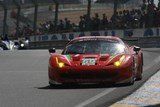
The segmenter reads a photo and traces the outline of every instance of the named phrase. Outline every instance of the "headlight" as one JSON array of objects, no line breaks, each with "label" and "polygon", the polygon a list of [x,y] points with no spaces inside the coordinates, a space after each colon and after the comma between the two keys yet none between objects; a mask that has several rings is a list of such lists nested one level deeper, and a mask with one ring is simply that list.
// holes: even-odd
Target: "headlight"
[{"label": "headlight", "polygon": [[121,57],[118,61],[114,62],[114,66],[118,67],[121,66],[122,63],[125,58],[124,54],[122,57],[121,55]]},{"label": "headlight", "polygon": [[29,42],[29,40],[26,40],[25,43],[28,44]]},{"label": "headlight", "polygon": [[20,44],[21,47],[24,47],[24,44]]},{"label": "headlight", "polygon": [[114,61],[114,65],[117,67],[119,67],[121,65],[120,61],[116,61],[115,63]]},{"label": "headlight", "polygon": [[63,68],[65,64],[64,63],[59,61],[57,57],[56,58],[56,62],[59,68]]}]

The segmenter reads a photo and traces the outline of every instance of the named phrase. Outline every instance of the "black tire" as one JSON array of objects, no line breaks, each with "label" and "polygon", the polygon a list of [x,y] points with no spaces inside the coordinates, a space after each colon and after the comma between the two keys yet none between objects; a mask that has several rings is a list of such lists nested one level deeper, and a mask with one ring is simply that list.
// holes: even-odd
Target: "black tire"
[{"label": "black tire", "polygon": [[54,84],[53,84],[49,82],[50,87],[56,87],[58,85]]},{"label": "black tire", "polygon": [[132,76],[131,80],[126,84],[129,85],[133,85],[135,81],[135,77],[136,79],[135,74],[136,76],[135,71],[135,62],[133,58],[132,71]]},{"label": "black tire", "polygon": [[5,44],[0,44],[0,47],[4,50],[9,50]]},{"label": "black tire", "polygon": [[131,77],[133,78],[130,80],[131,81],[126,84],[128,85],[133,85],[135,82],[135,77]]},{"label": "black tire", "polygon": [[142,77],[143,69],[143,53],[141,53],[141,62],[138,68],[139,71],[138,72],[136,76],[136,81],[142,80],[143,76]]},{"label": "black tire", "polygon": [[137,72],[136,78],[136,81],[142,80],[143,76],[142,78],[143,66],[141,64],[139,70],[140,70],[138,74]]}]

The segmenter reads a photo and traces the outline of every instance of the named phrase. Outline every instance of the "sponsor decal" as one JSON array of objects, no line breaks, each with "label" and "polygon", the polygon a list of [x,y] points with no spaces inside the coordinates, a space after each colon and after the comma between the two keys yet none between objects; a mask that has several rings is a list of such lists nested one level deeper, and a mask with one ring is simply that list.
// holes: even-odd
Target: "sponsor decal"
[{"label": "sponsor decal", "polygon": [[48,39],[48,35],[44,35],[46,36],[42,36],[42,41],[47,41]]},{"label": "sponsor decal", "polygon": [[112,36],[116,36],[115,31],[113,29],[112,32],[111,30]]},{"label": "sponsor decal", "polygon": [[160,32],[158,27],[156,30],[157,36],[160,36]]},{"label": "sponsor decal", "polygon": [[66,34],[61,34],[62,40],[67,40],[67,38]]},{"label": "sponsor decal", "polygon": [[69,62],[71,59],[71,55],[65,55],[65,57]]},{"label": "sponsor decal", "polygon": [[153,36],[154,34],[153,30],[150,28],[149,28],[144,31],[144,35],[142,36]]},{"label": "sponsor decal", "polygon": [[124,30],[124,37],[132,37],[133,35],[133,30],[131,29],[127,29],[129,30]]},{"label": "sponsor decal", "polygon": [[86,35],[91,36],[89,35],[94,36],[109,36],[107,35],[112,36],[116,36],[117,33],[119,37],[121,34],[122,39],[124,37],[147,37],[158,36],[156,37],[160,36],[160,28],[148,28],[146,29],[134,29],[118,30],[108,30],[100,31],[84,32],[68,33],[57,34],[47,35],[43,35],[31,36],[30,39],[32,41],[37,41],[35,42],[42,41],[50,41],[54,40],[52,41],[57,40],[69,40],[67,39],[71,40],[78,36],[79,37],[88,36]]},{"label": "sponsor decal", "polygon": [[85,36],[85,33],[84,32],[80,32],[79,37],[81,37]]},{"label": "sponsor decal", "polygon": [[108,36],[108,31],[105,31],[104,34],[106,36]]},{"label": "sponsor decal", "polygon": [[57,35],[53,35],[51,38],[51,40],[58,40]]},{"label": "sponsor decal", "polygon": [[90,32],[90,35],[93,36],[100,36],[100,33],[98,32]]},{"label": "sponsor decal", "polygon": [[70,34],[69,35],[69,40],[75,39],[74,38],[74,34],[72,33]]}]

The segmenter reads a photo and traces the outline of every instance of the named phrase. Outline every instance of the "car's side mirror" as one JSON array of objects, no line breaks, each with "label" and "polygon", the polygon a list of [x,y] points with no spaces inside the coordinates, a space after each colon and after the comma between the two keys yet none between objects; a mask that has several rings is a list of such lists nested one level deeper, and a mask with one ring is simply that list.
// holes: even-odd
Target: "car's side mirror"
[{"label": "car's side mirror", "polygon": [[133,50],[136,52],[137,55],[138,53],[141,49],[142,48],[134,46]]},{"label": "car's side mirror", "polygon": [[51,53],[55,53],[56,51],[56,49],[54,48],[52,48],[48,50],[50,54]]}]

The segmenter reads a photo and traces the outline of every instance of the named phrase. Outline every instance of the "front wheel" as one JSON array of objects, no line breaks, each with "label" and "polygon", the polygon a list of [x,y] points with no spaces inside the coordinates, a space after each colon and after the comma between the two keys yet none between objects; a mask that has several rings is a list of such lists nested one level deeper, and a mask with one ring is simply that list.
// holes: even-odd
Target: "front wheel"
[{"label": "front wheel", "polygon": [[62,85],[62,83],[57,82],[53,80],[51,81],[49,81],[49,85],[52,87],[56,87],[57,86]]},{"label": "front wheel", "polygon": [[127,84],[129,85],[133,85],[135,81],[136,77],[135,78],[136,73],[135,72],[136,68],[136,64],[134,60],[133,59],[132,70],[132,76],[130,80]]},{"label": "front wheel", "polygon": [[131,80],[126,84],[129,85],[133,85],[135,81],[135,76],[132,75]]},{"label": "front wheel", "polygon": [[50,82],[49,81],[49,86],[52,87],[56,87],[56,84],[54,84]]},{"label": "front wheel", "polygon": [[137,82],[138,80],[142,80],[142,77],[143,67],[144,66],[140,65],[138,70],[137,73],[136,78]]}]

